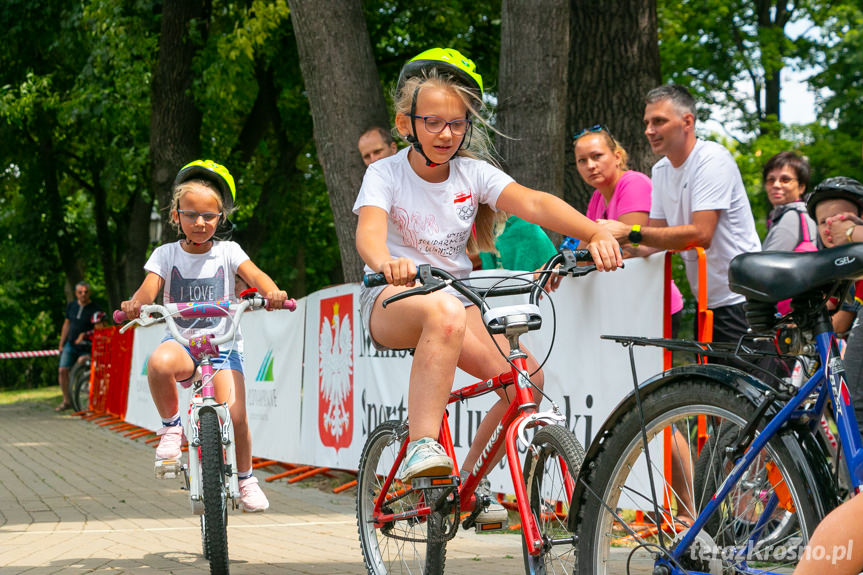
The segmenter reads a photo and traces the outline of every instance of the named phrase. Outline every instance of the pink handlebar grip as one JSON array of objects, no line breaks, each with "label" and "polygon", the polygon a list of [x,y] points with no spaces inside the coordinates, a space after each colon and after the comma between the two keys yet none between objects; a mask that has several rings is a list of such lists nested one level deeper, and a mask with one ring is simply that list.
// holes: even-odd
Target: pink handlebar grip
[{"label": "pink handlebar grip", "polygon": [[292,311],[292,312],[296,310],[297,304],[295,298],[291,298],[283,302],[283,308]]},{"label": "pink handlebar grip", "polygon": [[124,322],[129,319],[126,313],[121,310],[115,310],[113,313],[113,319],[115,323],[119,324]]}]

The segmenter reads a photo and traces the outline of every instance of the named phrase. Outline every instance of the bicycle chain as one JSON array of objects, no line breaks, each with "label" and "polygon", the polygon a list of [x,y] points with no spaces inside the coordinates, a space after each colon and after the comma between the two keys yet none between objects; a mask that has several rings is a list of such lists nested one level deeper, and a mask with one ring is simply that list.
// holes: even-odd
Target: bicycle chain
[{"label": "bicycle chain", "polygon": [[459,520],[459,496],[458,489],[453,489],[453,499],[451,503],[446,503],[446,505],[450,505],[451,513],[447,514],[453,518],[449,521],[449,526],[443,531],[442,536],[431,539],[427,537],[425,538],[416,538],[398,535],[391,532],[391,529],[381,529],[381,532],[387,537],[402,541],[418,543],[439,543],[446,542],[454,538],[458,530]]}]

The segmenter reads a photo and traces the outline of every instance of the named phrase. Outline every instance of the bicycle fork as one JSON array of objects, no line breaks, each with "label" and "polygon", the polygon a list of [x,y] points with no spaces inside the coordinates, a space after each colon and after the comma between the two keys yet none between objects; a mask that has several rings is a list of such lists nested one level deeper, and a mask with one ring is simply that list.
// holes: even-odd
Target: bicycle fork
[{"label": "bicycle fork", "polygon": [[204,514],[203,493],[200,457],[199,414],[202,409],[211,409],[216,412],[220,422],[221,443],[224,448],[224,460],[225,470],[230,469],[230,474],[228,480],[228,494],[235,509],[240,495],[238,486],[237,467],[233,428],[228,407],[224,404],[218,403],[212,398],[206,398],[196,403],[189,415],[185,431],[189,442],[187,480],[187,487],[190,492],[190,501],[193,514],[200,515]]}]

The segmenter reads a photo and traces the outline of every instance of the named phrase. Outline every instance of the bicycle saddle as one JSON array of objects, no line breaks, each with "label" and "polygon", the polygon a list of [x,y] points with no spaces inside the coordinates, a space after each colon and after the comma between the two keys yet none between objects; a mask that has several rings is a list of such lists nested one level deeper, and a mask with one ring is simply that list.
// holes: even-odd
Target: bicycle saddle
[{"label": "bicycle saddle", "polygon": [[771,251],[740,254],[732,260],[729,269],[729,285],[732,291],[745,295],[749,300],[773,303],[795,297],[820,287],[827,286],[837,281],[854,278],[863,274],[863,243],[854,243],[813,252],[779,252]]}]

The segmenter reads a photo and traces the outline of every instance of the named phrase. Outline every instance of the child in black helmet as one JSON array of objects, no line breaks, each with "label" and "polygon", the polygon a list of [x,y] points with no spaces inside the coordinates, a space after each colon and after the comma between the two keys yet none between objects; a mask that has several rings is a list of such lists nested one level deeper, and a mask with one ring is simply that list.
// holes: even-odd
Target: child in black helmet
[{"label": "child in black helmet", "polygon": [[[184,238],[156,248],[145,265],[147,276],[130,300],[122,302],[121,308],[131,319],[139,316],[141,305],[152,303],[161,291],[166,302],[212,301],[232,296],[235,291],[235,278],[238,274],[247,284],[266,296],[273,308],[281,308],[287,297],[268,276],[253,263],[237,243],[213,239],[218,225],[226,220],[233,207],[235,192],[234,179],[225,167],[209,160],[199,160],[184,166],[175,179],[170,220]],[[251,439],[246,415],[241,334],[234,341],[220,346],[220,356],[213,360],[216,401],[228,403],[234,428],[241,506],[245,512],[265,511],[269,504],[252,473]],[[152,397],[164,424],[158,433],[162,438],[156,450],[156,459],[180,459],[183,437],[176,382],[189,379],[195,374],[197,365],[188,349],[182,346],[168,334],[148,359],[147,374]],[[216,318],[198,318],[190,320],[177,320],[178,328],[186,332],[204,329],[217,335],[228,329],[227,320]]]}]

